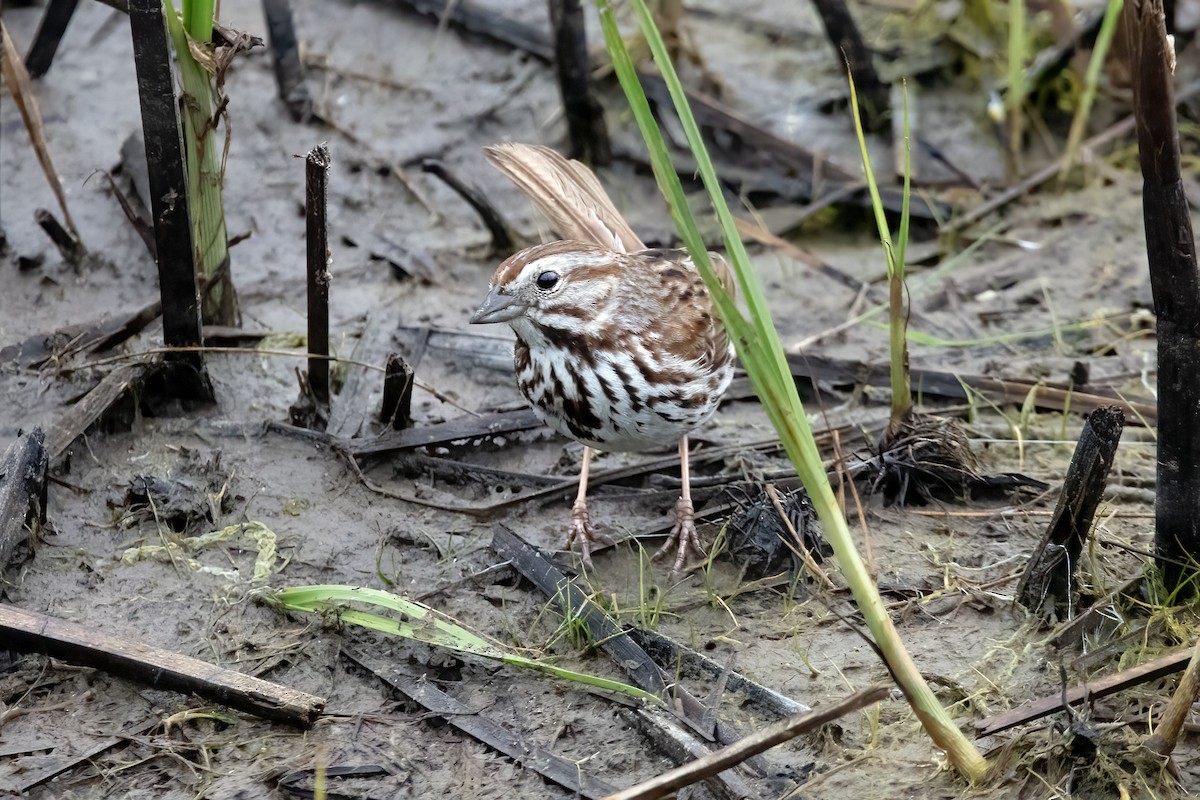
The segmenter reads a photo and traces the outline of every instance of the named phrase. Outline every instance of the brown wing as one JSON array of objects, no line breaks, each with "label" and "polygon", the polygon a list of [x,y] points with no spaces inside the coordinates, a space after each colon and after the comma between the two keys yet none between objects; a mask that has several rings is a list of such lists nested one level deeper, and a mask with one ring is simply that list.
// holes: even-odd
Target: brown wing
[{"label": "brown wing", "polygon": [[550,148],[516,143],[506,143],[484,147],[487,159],[514,182],[535,204],[559,236],[565,239],[591,242],[618,252],[633,252],[644,249],[644,245],[622,217],[591,170],[580,162],[566,159]]},{"label": "brown wing", "polygon": [[[670,352],[683,359],[707,362],[713,369],[723,365],[731,359],[729,337],[703,281],[687,253],[682,250],[648,250],[633,255],[633,260],[638,262],[630,273],[634,280],[641,282],[647,279],[637,275],[648,268],[657,274],[657,301],[654,316],[647,321],[645,333],[659,339]],[[729,271],[718,254],[711,254],[714,258],[714,269]]]}]

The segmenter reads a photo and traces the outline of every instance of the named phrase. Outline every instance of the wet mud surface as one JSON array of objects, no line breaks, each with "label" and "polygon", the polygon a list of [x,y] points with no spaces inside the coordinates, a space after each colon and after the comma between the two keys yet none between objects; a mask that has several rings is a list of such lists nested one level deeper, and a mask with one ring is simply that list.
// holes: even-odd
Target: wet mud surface
[{"label": "wet mud surface", "polygon": [[[39,772],[66,763],[61,775],[27,788],[28,797],[290,798],[312,796],[318,772],[329,770],[328,797],[572,797],[391,688],[372,667],[423,682],[618,788],[676,766],[640,728],[627,704],[568,682],[270,607],[252,573],[263,544],[244,534],[198,538],[252,520],[272,531],[276,550],[268,587],[346,583],[390,590],[426,602],[487,635],[591,674],[624,676],[604,655],[575,641],[548,599],[501,562],[489,545],[497,521],[571,565],[562,549],[582,449],[542,428],[359,459],[361,474],[327,441],[285,428],[302,359],[265,352],[301,348],[305,328],[303,162],[293,157],[327,141],[330,151],[331,332],[334,352],[377,366],[395,349],[451,404],[417,388],[413,401],[414,428],[524,406],[513,380],[508,330],[467,326],[500,259],[475,212],[420,164],[433,157],[483,192],[531,242],[543,231],[530,206],[482,157],[482,146],[503,139],[562,146],[564,130],[553,72],[540,60],[381,2],[294,2],[311,92],[328,125],[291,123],[277,97],[269,54],[261,49],[237,60],[227,79],[233,127],[226,182],[227,216],[234,272],[246,330],[267,335],[206,359],[218,399],[214,405],[139,407],[132,401],[76,441],[52,468],[47,529],[3,574],[4,602],[208,661],[328,698],[327,712],[311,730],[295,729],[44,657],[0,652],[0,793],[21,792]],[[1050,647],[1052,633],[1011,601],[1022,566],[1048,521],[1083,415],[971,398],[966,404],[930,398],[930,406],[964,416],[985,471],[1021,473],[1052,485],[1049,491],[896,509],[864,495],[859,539],[915,660],[963,727],[1060,688],[1060,663],[1074,682],[1180,646],[1193,610],[1173,622],[1126,604],[1073,648]],[[1091,382],[1140,400],[1154,396],[1153,331],[1136,160],[1130,144],[1077,184],[1028,196],[951,243],[919,229],[913,248],[929,256],[912,270],[914,367],[1064,385],[1079,361]],[[140,122],[127,17],[99,3],[81,3],[49,75],[35,83],[49,145],[90,258],[77,267],[66,263],[32,221],[33,209],[55,207],[10,96],[0,98],[0,221],[7,243],[0,300],[0,348],[67,326],[133,312],[157,299],[156,267],[97,171],[114,169]],[[835,589],[810,579],[751,586],[730,557],[683,577],[645,559],[668,527],[680,476],[670,454],[605,454],[594,463],[593,519],[622,544],[599,555],[588,585],[620,623],[653,628],[797,702],[815,707],[889,678],[885,667],[847,621],[860,625],[832,559],[823,562]],[[934,749],[906,704],[896,698],[769,752],[770,774],[748,778],[762,797],[1065,797],[1073,754],[1063,714],[977,742],[1005,766],[987,787],[967,788]],[[697,4],[686,24],[710,71],[725,82],[724,101],[757,123],[858,174],[858,153],[842,98],[845,85],[810,6],[765,2]],[[785,343],[817,356],[886,364],[886,315],[843,327],[872,304],[786,255],[761,247],[754,253]],[[1130,418],[1082,569],[1094,598],[1108,595],[1135,573],[1153,541],[1154,430]],[[55,421],[129,354],[161,345],[158,323],[113,351],[0,364],[0,443]],[[747,395],[732,400],[694,437],[698,511],[752,495],[754,483],[791,474],[764,413]],[[788,233],[794,202],[761,209],[765,223],[885,296],[884,261],[867,211],[844,206]],[[978,92],[944,84],[921,92],[923,134],[978,181],[996,183],[1004,171]],[[809,393],[814,428],[843,427],[843,448],[864,455],[886,416],[887,391],[834,380]],[[1175,683],[1170,677],[1106,699],[1089,709],[1112,767]],[[669,245],[673,229],[647,171],[621,158],[600,177],[644,240]],[[1181,796],[1200,787],[1200,756],[1193,734],[1174,755],[1183,790],[1126,775],[1132,796]],[[640,147],[613,84],[602,93],[619,153]],[[259,3],[223,2],[222,19],[235,29],[264,33]],[[31,40],[41,9],[9,8],[3,19],[21,49]],[[747,729],[773,720],[728,694],[719,708]],[[374,436],[373,408],[345,409],[344,435]],[[508,16],[544,27],[543,4],[497,4]],[[349,363],[336,378],[380,383],[380,374]],[[1111,100],[1097,108],[1094,131],[1124,112]],[[708,541],[722,536],[728,513],[700,526]],[[880,36],[890,35],[884,8],[864,15]],[[1195,49],[1180,64],[1181,83],[1196,76]],[[606,483],[608,471],[648,464],[651,468]],[[709,682],[693,676],[689,689],[703,699]],[[879,140],[877,163],[891,163],[888,142]],[[689,796],[720,797],[706,784]]]}]

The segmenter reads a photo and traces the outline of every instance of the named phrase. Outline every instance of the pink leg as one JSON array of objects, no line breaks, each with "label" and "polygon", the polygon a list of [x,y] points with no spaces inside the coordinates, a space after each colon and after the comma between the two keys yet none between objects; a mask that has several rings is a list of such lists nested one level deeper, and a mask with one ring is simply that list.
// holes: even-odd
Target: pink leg
[{"label": "pink leg", "polygon": [[675,524],[667,541],[655,554],[653,558],[657,559],[669,553],[674,548],[677,554],[671,571],[676,572],[682,571],[690,552],[702,558],[707,556],[700,542],[695,524],[693,503],[690,492],[690,475],[688,451],[688,440],[686,435],[680,438],[679,448],[681,467],[681,495],[675,506]]},{"label": "pink leg", "polygon": [[591,524],[586,498],[590,464],[593,452],[592,448],[585,446],[580,473],[578,493],[572,508],[570,529],[567,544],[568,550],[577,539],[579,540],[582,560],[586,565],[591,565],[591,546],[596,537]]}]

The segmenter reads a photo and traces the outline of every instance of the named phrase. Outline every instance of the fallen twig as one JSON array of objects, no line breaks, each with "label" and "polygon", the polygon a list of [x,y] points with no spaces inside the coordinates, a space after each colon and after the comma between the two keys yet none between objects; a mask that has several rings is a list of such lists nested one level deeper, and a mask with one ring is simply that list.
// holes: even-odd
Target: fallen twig
[{"label": "fallen twig", "polygon": [[[1011,187],[973,208],[960,216],[950,219],[939,227],[939,232],[943,234],[959,231],[1030,192],[1045,182],[1054,178],[1059,174],[1065,161],[1066,154],[1043,167]],[[1085,151],[1093,150],[1129,134],[1135,129],[1135,118],[1130,116],[1114,124],[1104,131],[1084,141],[1080,148]],[[1200,92],[1200,79],[1183,87],[1174,98],[1176,103],[1183,103]]]},{"label": "fallen twig", "polygon": [[1102,698],[1115,693],[1183,670],[1190,660],[1192,654],[1190,649],[1166,654],[1127,670],[1072,687],[1064,692],[1057,691],[1052,694],[1026,703],[1015,709],[977,721],[976,726],[978,736],[991,736],[1019,725],[1045,717],[1062,709],[1064,701],[1071,705],[1076,705],[1086,700]]},{"label": "fallen twig", "polygon": [[[722,665],[702,654],[655,631],[634,628],[627,632],[660,666],[671,670],[682,669],[684,673],[704,674],[711,680],[725,672]],[[763,712],[782,717],[810,712],[811,708],[758,683],[735,671],[729,671],[725,683],[730,691],[738,692],[745,696],[747,705],[751,705]]]},{"label": "fallen twig", "polygon": [[444,163],[436,159],[425,159],[421,165],[422,171],[437,177],[467,202],[478,215],[488,230],[492,238],[492,247],[495,253],[506,256],[518,249],[518,238],[498,212],[478,188],[468,185],[451,172]]},{"label": "fallen twig", "polygon": [[101,351],[115,346],[138,334],[161,314],[161,303],[156,301],[133,312],[91,322],[67,326],[48,333],[41,333],[27,338],[21,343],[0,348],[0,363],[14,362],[19,368],[39,368],[54,362],[56,368],[78,354]]},{"label": "fallen twig", "polygon": [[1174,694],[1159,718],[1155,733],[1145,743],[1145,748],[1160,756],[1169,756],[1176,746],[1180,733],[1193,705],[1200,697],[1200,639],[1198,639],[1187,667]]},{"label": "fallen twig", "polygon": [[42,119],[25,64],[10,37],[6,26],[0,20],[0,41],[2,48],[0,59],[4,81],[19,110],[37,158],[49,185],[57,200],[67,226],[76,241],[80,240],[79,233],[69,211],[61,181],[53,165],[45,139]]},{"label": "fallen twig", "polygon": [[730,746],[630,788],[608,796],[605,800],[654,800],[740,764],[748,758],[868,705],[886,699],[891,687],[879,685],[859,691],[837,703],[776,722],[761,729]]},{"label": "fallen twig", "polygon": [[566,612],[587,628],[590,640],[610,655],[635,684],[642,689],[666,697],[667,683],[663,672],[643,650],[601,609],[592,602],[588,593],[565,575],[544,556],[504,524],[496,524],[493,528],[493,548],[502,559],[511,561],[514,569],[532,582]]},{"label": "fallen twig", "polygon": [[[1140,398],[1126,399],[1107,387],[1089,384],[1081,389],[1069,386],[997,378],[918,368],[911,368],[912,392],[922,396],[935,396],[953,399],[971,399],[970,391],[976,392],[998,403],[1025,404],[1032,393],[1036,408],[1060,411],[1068,407],[1073,411],[1087,413],[1106,406],[1118,406],[1133,422],[1153,426],[1157,419],[1157,409],[1153,400]],[[813,380],[859,384],[867,386],[887,386],[890,379],[887,364],[872,364],[805,353],[786,355],[794,376]],[[736,380],[729,393],[737,390],[738,384]]]},{"label": "fallen twig", "polygon": [[22,773],[20,781],[15,783],[15,789],[18,794],[22,794],[67,772],[82,764],[91,762],[106,751],[127,743],[131,737],[143,735],[161,724],[161,720],[156,716],[152,719],[130,727],[123,731],[119,735],[103,739],[85,750],[67,755],[58,755],[58,747],[48,756],[43,766]]},{"label": "fallen twig", "polygon": [[110,408],[115,401],[131,387],[141,382],[163,366],[160,358],[154,358],[120,366],[108,374],[84,398],[69,409],[50,428],[46,437],[46,450],[49,460],[53,462],[63,455],[73,442]]},{"label": "fallen twig", "polygon": [[7,647],[22,652],[41,652],[56,658],[110,672],[124,679],[136,680],[154,688],[196,694],[209,700],[267,719],[307,728],[313,724],[324,707],[326,701],[312,695],[139,642],[126,635],[118,636],[5,604],[0,604],[0,630]]},{"label": "fallen twig", "polygon": [[346,451],[357,457],[390,453],[395,451],[488,437],[537,428],[543,424],[529,408],[516,411],[500,412],[476,416],[460,417],[446,422],[398,431],[391,431],[370,439],[355,440],[346,444]]}]

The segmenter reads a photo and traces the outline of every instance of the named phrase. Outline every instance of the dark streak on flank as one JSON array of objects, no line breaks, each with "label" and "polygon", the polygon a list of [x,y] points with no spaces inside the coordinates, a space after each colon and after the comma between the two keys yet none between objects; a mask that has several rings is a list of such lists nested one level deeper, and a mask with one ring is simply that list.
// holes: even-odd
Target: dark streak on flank
[{"label": "dark streak on flank", "polygon": [[601,390],[611,407],[616,407],[619,403],[620,398],[617,391],[610,383],[608,378],[604,372],[596,372],[597,381]]},{"label": "dark streak on flank", "polygon": [[631,377],[620,362],[614,361],[612,365],[614,371],[622,381],[623,385],[626,389],[625,393],[629,401],[631,411],[636,414],[642,410],[644,405],[639,396],[638,392],[629,390],[633,382]]},{"label": "dark streak on flank", "polygon": [[639,353],[633,356],[634,366],[639,370],[646,382],[654,386],[672,386],[686,381],[689,377],[686,373],[679,370],[667,369],[654,369],[646,359],[644,355]]}]

